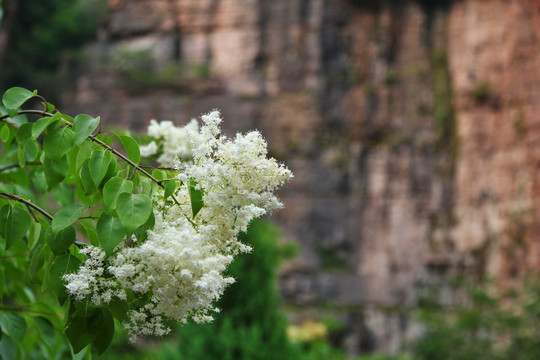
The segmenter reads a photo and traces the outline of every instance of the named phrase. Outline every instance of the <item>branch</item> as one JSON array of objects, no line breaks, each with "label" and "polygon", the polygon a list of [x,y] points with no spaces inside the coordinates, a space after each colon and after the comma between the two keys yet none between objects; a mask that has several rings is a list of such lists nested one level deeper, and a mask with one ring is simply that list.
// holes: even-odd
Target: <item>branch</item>
[{"label": "branch", "polygon": [[[13,165],[8,165],[1,168],[0,167],[0,172],[1,172],[14,168],[20,167],[20,165],[18,164],[11,164]],[[27,162],[26,165],[41,165],[41,162],[37,161],[33,161],[31,162]]]},{"label": "branch", "polygon": [[0,306],[0,310],[4,311],[23,312],[38,314],[43,315],[58,317],[62,318],[62,316],[58,314],[29,309],[27,309],[20,307],[12,307],[1,305]]},{"label": "branch", "polygon": [[0,196],[5,198],[14,200],[20,202],[24,204],[28,207],[30,207],[36,210],[46,217],[50,220],[52,221],[53,220],[53,216],[52,216],[47,212],[38,206],[27,200],[16,195],[10,193],[4,192],[0,192]]}]

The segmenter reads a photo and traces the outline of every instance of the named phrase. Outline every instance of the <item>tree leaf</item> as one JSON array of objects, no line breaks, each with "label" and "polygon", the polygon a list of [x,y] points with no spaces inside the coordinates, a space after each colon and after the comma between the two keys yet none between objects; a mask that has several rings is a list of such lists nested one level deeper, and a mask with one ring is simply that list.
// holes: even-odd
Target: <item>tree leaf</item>
[{"label": "tree leaf", "polygon": [[88,166],[91,178],[95,186],[98,187],[105,176],[110,163],[112,158],[112,155],[110,151],[93,151],[88,162]]},{"label": "tree leaf", "polygon": [[80,176],[82,184],[83,187],[86,195],[89,195],[94,193],[97,189],[92,179],[91,174],[88,163],[89,163],[89,159],[86,159],[83,163],[80,169]]},{"label": "tree leaf", "polygon": [[49,273],[49,285],[51,289],[56,295],[61,304],[64,303],[68,296],[63,277],[66,274],[75,272],[78,268],[81,262],[81,261],[72,255],[69,254],[56,257],[50,268]]},{"label": "tree leaf", "polygon": [[43,170],[36,170],[33,174],[32,179],[32,183],[34,187],[38,192],[43,193],[46,191],[47,187],[47,182],[45,176],[45,174]]},{"label": "tree leaf", "polygon": [[59,231],[55,234],[51,225],[45,233],[45,238],[48,245],[52,252],[56,255],[61,255],[65,254],[66,250],[75,242],[76,238],[76,232],[73,226],[71,224],[65,228]]},{"label": "tree leaf", "polygon": [[125,231],[123,226],[119,219],[111,216],[109,213],[103,212],[100,217],[97,223],[97,233],[101,244],[103,249],[108,256],[110,256],[115,248],[122,240],[126,236]]},{"label": "tree leaf", "polygon": [[92,144],[90,141],[86,141],[81,144],[77,153],[76,164],[76,171],[80,171],[81,168],[84,161],[88,160],[92,152]]},{"label": "tree leaf", "polygon": [[13,341],[9,336],[2,336],[0,343],[0,354],[2,357],[2,359],[16,359],[17,357],[17,349],[16,345]]},{"label": "tree leaf", "polygon": [[133,188],[133,184],[131,180],[119,178],[120,177],[113,177],[108,180],[103,188],[103,197],[107,211],[112,212],[116,207],[117,199],[120,194],[125,192],[127,193],[131,193]]},{"label": "tree leaf", "polygon": [[74,145],[75,137],[73,130],[66,126],[61,126],[61,127],[53,129],[47,132],[44,138],[43,147],[46,156],[52,160],[57,160],[64,156],[72,147]]},{"label": "tree leaf", "polygon": [[50,321],[44,317],[40,316],[34,316],[33,318],[34,322],[40,333],[44,344],[48,347],[51,352],[56,346],[56,340],[57,336],[56,331]]},{"label": "tree leaf", "polygon": [[92,333],[88,328],[99,328],[100,323],[102,323],[103,314],[98,307],[86,299],[85,301],[79,302],[70,302],[69,314],[65,331],[65,333],[69,341],[73,348],[74,353],[78,353],[94,341],[98,334],[96,332]]},{"label": "tree leaf", "polygon": [[148,233],[147,235],[147,231],[154,228],[155,224],[155,217],[153,213],[153,211],[150,216],[146,222],[135,230],[134,234],[139,242],[143,242],[147,239]]},{"label": "tree leaf", "polygon": [[39,278],[37,275],[39,271],[43,266],[44,262],[44,257],[43,250],[45,245],[41,244],[37,248],[33,253],[30,259],[28,270],[28,273],[30,278],[32,282],[37,283],[39,282]]},{"label": "tree leaf", "polygon": [[89,115],[84,114],[76,115],[73,125],[73,130],[75,133],[75,144],[80,145],[88,136],[92,134],[94,130],[98,127],[100,120],[99,116],[95,118]]},{"label": "tree leaf", "polygon": [[37,120],[33,125],[31,133],[33,141],[34,140],[36,140],[47,127],[48,125],[57,120],[61,118],[61,113],[57,112],[51,117],[44,117]]},{"label": "tree leaf", "polygon": [[20,143],[18,145],[18,149],[17,153],[18,163],[20,168],[24,168],[26,162],[24,154],[25,154],[25,145]]},{"label": "tree leaf", "polygon": [[189,181],[189,193],[192,211],[193,217],[194,219],[204,205],[203,200],[203,194],[202,190],[198,189],[196,189],[197,183],[197,182],[191,179]]},{"label": "tree leaf", "polygon": [[65,183],[60,183],[55,186],[53,190],[53,194],[55,199],[61,206],[65,206],[74,202],[74,195],[73,188]]},{"label": "tree leaf", "polygon": [[19,341],[23,340],[26,333],[27,327],[26,321],[22,316],[15,312],[2,311],[0,314],[0,323],[2,332]]},{"label": "tree leaf", "polygon": [[69,167],[68,161],[66,155],[58,160],[52,160],[46,157],[44,158],[43,163],[43,168],[48,186],[48,192],[57,184],[64,180]]},{"label": "tree leaf", "polygon": [[6,219],[3,228],[3,234],[6,239],[6,249],[10,248],[13,245],[19,240],[22,239],[25,234],[28,230],[30,226],[31,220],[28,212],[20,208],[9,205],[5,205],[0,211],[0,219]]},{"label": "tree leaf", "polygon": [[121,222],[125,229],[127,235],[133,234],[134,230],[145,223],[151,215],[152,211],[151,201],[150,201],[149,197],[141,194],[121,193],[118,197],[116,209]]},{"label": "tree leaf", "polygon": [[90,322],[88,328],[91,338],[95,333],[95,338],[92,343],[96,348],[99,355],[103,354],[110,345],[112,341],[114,333],[114,321],[110,311],[104,308],[101,308],[101,315],[99,321],[94,322]]},{"label": "tree leaf", "polygon": [[30,141],[25,143],[25,150],[24,154],[26,161],[33,161],[35,160],[37,156],[39,151],[38,149],[38,145],[34,141]]},{"label": "tree leaf", "polygon": [[140,160],[140,149],[138,145],[134,139],[132,137],[124,135],[119,135],[120,139],[126,151],[127,156],[130,160],[136,164],[138,164]]},{"label": "tree leaf", "polygon": [[25,123],[18,127],[18,129],[16,135],[19,144],[24,144],[29,140],[31,139],[31,134],[33,126],[33,124],[31,123]]},{"label": "tree leaf", "polygon": [[168,181],[164,182],[164,197],[167,198],[173,194],[176,188],[176,180],[170,180],[172,181]]},{"label": "tree leaf", "polygon": [[71,204],[64,207],[55,214],[51,225],[53,232],[56,233],[74,223],[87,208],[83,206],[75,204]]},{"label": "tree leaf", "polygon": [[32,92],[26,89],[19,87],[14,87],[7,90],[4,94],[2,100],[3,103],[7,109],[18,109],[22,105],[28,100],[37,94],[37,91]]},{"label": "tree leaf", "polygon": [[113,297],[112,299],[107,305],[109,308],[113,317],[121,322],[125,319],[127,314],[128,308],[127,302],[116,297]]},{"label": "tree leaf", "polygon": [[15,131],[12,126],[10,126],[6,124],[2,129],[0,132],[0,139],[4,144],[8,145],[11,141],[15,132]]}]

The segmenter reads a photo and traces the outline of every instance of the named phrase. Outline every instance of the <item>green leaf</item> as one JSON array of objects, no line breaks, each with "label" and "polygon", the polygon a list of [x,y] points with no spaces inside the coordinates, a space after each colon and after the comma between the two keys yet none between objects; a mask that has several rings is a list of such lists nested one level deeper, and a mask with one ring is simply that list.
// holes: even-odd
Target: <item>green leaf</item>
[{"label": "green leaf", "polygon": [[193,217],[194,219],[204,205],[203,200],[203,194],[202,190],[198,189],[196,189],[197,183],[197,182],[191,179],[189,181],[189,193],[192,211]]},{"label": "green leaf", "polygon": [[87,208],[83,206],[75,204],[71,204],[64,207],[55,214],[51,225],[53,232],[56,233],[74,223]]},{"label": "green leaf", "polygon": [[37,191],[44,194],[47,188],[47,182],[45,176],[45,174],[43,170],[38,170],[33,173],[32,180],[34,187]]},{"label": "green leaf", "polygon": [[91,178],[95,186],[98,187],[105,176],[110,163],[112,158],[112,155],[110,151],[93,151],[88,162],[88,166]]},{"label": "green leaf", "polygon": [[95,227],[94,221],[91,221],[90,224],[86,223],[85,222],[81,220],[78,224],[79,229],[89,240],[91,245],[98,247],[100,243],[99,240]]},{"label": "green leaf", "polygon": [[92,142],[88,141],[86,141],[81,144],[78,151],[76,161],[76,171],[80,171],[81,168],[84,162],[84,161],[88,160],[92,152]]},{"label": "green leaf", "polygon": [[28,273],[30,278],[32,282],[37,283],[39,282],[38,271],[43,267],[44,261],[44,255],[43,250],[45,245],[41,243],[37,248],[31,257],[28,269]]},{"label": "green leaf", "polygon": [[111,301],[107,304],[114,318],[122,322],[126,317],[128,309],[128,305],[127,305],[126,301],[118,299],[117,297],[113,297]]},{"label": "green leaf", "polygon": [[57,160],[64,156],[72,147],[74,145],[75,137],[73,130],[66,126],[61,127],[57,128],[48,131],[44,138],[43,147],[44,152],[47,157],[53,160]]},{"label": "green leaf", "polygon": [[23,123],[18,129],[16,135],[17,139],[20,144],[24,144],[29,140],[31,139],[31,134],[33,126],[33,124],[31,123]]},{"label": "green leaf", "polygon": [[73,128],[75,135],[75,144],[80,145],[88,136],[92,134],[94,130],[98,127],[100,119],[99,117],[95,118],[85,114],[81,114],[76,116],[74,121]]},{"label": "green leaf", "polygon": [[158,169],[154,169],[152,173],[152,176],[156,179],[158,180],[162,180],[166,178],[166,172],[163,170]]},{"label": "green leaf", "polygon": [[126,151],[127,155],[127,156],[130,160],[136,164],[138,164],[140,160],[140,149],[138,145],[134,139],[132,137],[124,135],[119,135],[120,139]]},{"label": "green leaf", "polygon": [[56,348],[56,342],[57,334],[52,324],[49,320],[44,317],[40,316],[33,317],[34,322],[40,333],[44,343],[51,351]]},{"label": "green leaf", "polygon": [[57,296],[62,305],[68,297],[67,292],[63,278],[64,274],[72,273],[76,271],[81,263],[79,259],[70,254],[62,255],[63,256],[56,257],[50,268],[49,273],[49,285],[51,289]]},{"label": "green leaf", "polygon": [[27,327],[26,321],[22,316],[15,312],[2,311],[0,314],[0,325],[3,333],[4,333],[16,340],[21,341],[24,339],[26,333]]},{"label": "green leaf", "polygon": [[26,89],[19,87],[14,87],[7,90],[4,94],[2,100],[3,103],[7,109],[18,109],[22,105],[28,100],[37,94],[37,91],[32,92]]},{"label": "green leaf", "polygon": [[155,217],[153,213],[151,213],[151,214],[147,221],[143,225],[139,227],[135,230],[134,234],[139,242],[143,242],[146,241],[147,237],[148,236],[147,231],[154,228],[155,224]]},{"label": "green leaf", "polygon": [[103,249],[108,256],[110,256],[115,248],[122,240],[126,236],[125,231],[123,226],[118,218],[112,217],[109,213],[103,212],[100,217],[97,223],[97,233],[101,244]]},{"label": "green leaf", "polygon": [[22,114],[20,115],[13,116],[10,118],[6,119],[7,123],[10,123],[16,126],[17,128],[23,124],[28,122],[26,115]]},{"label": "green leaf", "polygon": [[1,301],[5,291],[6,283],[5,272],[3,268],[0,268],[0,299]]},{"label": "green leaf", "polygon": [[41,235],[42,230],[42,226],[37,222],[31,222],[29,234],[28,239],[28,249],[32,249],[34,245],[38,242]]},{"label": "green leaf", "polygon": [[57,184],[64,180],[69,167],[67,156],[64,156],[58,160],[52,160],[46,157],[44,158],[43,163],[43,168],[45,173],[45,177],[48,185],[48,190],[50,190]]},{"label": "green leaf", "polygon": [[0,356],[2,356],[2,359],[16,359],[17,357],[17,349],[16,345],[13,341],[9,336],[2,336],[2,338],[0,342]]},{"label": "green leaf", "polygon": [[82,184],[83,187],[86,195],[89,195],[94,193],[97,189],[92,179],[91,174],[88,163],[89,163],[89,159],[86,159],[83,163],[80,170],[80,176]]},{"label": "green leaf", "polygon": [[116,209],[121,222],[125,229],[128,236],[133,233],[135,229],[144,224],[150,216],[152,212],[151,200],[146,196],[141,194],[121,193],[118,197]]},{"label": "green leaf", "polygon": [[[102,324],[103,315],[99,308],[87,300],[80,302],[70,302],[69,314],[65,331],[65,333],[73,349],[74,353],[78,353],[95,340],[98,334],[95,329],[99,329],[101,322]],[[91,328],[93,331],[89,331]]]},{"label": "green leaf", "polygon": [[172,181],[168,181],[164,182],[164,197],[167,198],[173,194],[176,188],[176,181],[174,180],[170,180]]},{"label": "green leaf", "polygon": [[54,187],[53,192],[54,197],[58,203],[62,206],[65,206],[74,202],[74,195],[73,188],[65,183],[59,183]]},{"label": "green leaf", "polygon": [[10,248],[13,245],[22,238],[28,230],[30,226],[31,220],[28,212],[20,208],[9,205],[5,205],[0,211],[0,219],[6,219],[3,228],[3,234],[6,239],[6,249]]},{"label": "green leaf", "polygon": [[91,337],[95,334],[95,338],[92,343],[96,348],[99,355],[103,354],[110,345],[112,341],[114,333],[114,322],[113,318],[111,314],[107,309],[101,308],[101,315],[99,321],[94,321],[89,323],[88,329]]},{"label": "green leaf", "polygon": [[113,177],[108,180],[103,188],[103,197],[107,211],[112,212],[116,207],[117,199],[120,193],[131,193],[133,188],[133,184],[130,180],[117,177]]},{"label": "green leaf", "polygon": [[38,146],[35,141],[30,141],[25,144],[25,149],[24,156],[27,162],[28,161],[34,161],[38,155],[39,151]]},{"label": "green leaf", "polygon": [[25,156],[25,145],[20,143],[18,145],[18,149],[17,153],[18,163],[21,168],[25,168],[24,167],[26,163]]},{"label": "green leaf", "polygon": [[59,231],[55,234],[51,225],[45,233],[45,238],[48,245],[52,252],[56,255],[61,255],[65,254],[66,250],[75,242],[76,238],[76,232],[73,226],[70,225],[63,229]]},{"label": "green leaf", "polygon": [[44,117],[37,120],[34,124],[32,128],[31,134],[33,140],[36,140],[47,127],[50,124],[57,120],[61,118],[61,113],[57,112],[51,117]]},{"label": "green leaf", "polygon": [[12,126],[6,125],[5,125],[0,132],[0,140],[7,145],[8,144],[10,143],[15,131]]}]

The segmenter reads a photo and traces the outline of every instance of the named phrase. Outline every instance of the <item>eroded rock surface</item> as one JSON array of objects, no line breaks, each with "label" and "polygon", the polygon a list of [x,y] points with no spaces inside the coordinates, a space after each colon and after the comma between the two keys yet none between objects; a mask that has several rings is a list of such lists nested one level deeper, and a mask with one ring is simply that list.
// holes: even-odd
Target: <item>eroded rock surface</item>
[{"label": "eroded rock surface", "polygon": [[67,99],[73,111],[101,115],[103,120],[143,131],[151,118],[184,122],[214,108],[221,109],[228,133],[257,128],[267,137],[272,155],[286,162],[297,177],[280,194],[287,207],[273,217],[284,229],[284,238],[297,240],[302,248],[298,257],[284,265],[280,285],[285,302],[302,306],[292,317],[332,315],[343,319],[347,330],[341,340],[351,354],[374,350],[395,350],[419,329],[405,316],[431,284],[451,293],[445,282],[450,274],[466,274],[471,278],[494,277],[501,288],[513,286],[528,269],[539,269],[540,171],[540,1],[527,0],[397,1],[307,0],[110,0],[111,15],[100,33],[100,41],[88,47],[90,61],[78,82],[78,92]]}]

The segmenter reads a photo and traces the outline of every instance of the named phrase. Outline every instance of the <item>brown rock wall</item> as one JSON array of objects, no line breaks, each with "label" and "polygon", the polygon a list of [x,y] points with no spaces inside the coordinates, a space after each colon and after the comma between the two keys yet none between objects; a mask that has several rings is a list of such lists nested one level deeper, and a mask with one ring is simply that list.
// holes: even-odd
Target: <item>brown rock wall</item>
[{"label": "brown rock wall", "polygon": [[[300,256],[284,266],[280,285],[285,301],[303,306],[296,316],[315,316],[323,311],[321,305],[333,303],[334,315],[343,319],[348,331],[341,341],[352,355],[365,350],[395,350],[418,330],[403,314],[417,303],[427,285],[436,284],[444,287],[448,274],[466,273],[496,277],[502,286],[511,286],[526,270],[539,268],[540,128],[539,112],[540,78],[536,71],[540,65],[540,1],[499,0],[421,1],[285,0],[136,0],[111,2],[111,16],[100,42],[89,47],[92,60],[88,71],[78,78],[79,90],[70,103],[74,111],[101,115],[104,120],[143,130],[151,118],[174,120],[181,123],[213,108],[221,108],[226,132],[259,128],[268,139],[271,153],[292,168],[296,179],[280,193],[287,207],[273,218],[284,228],[284,237],[297,240],[301,248]],[[141,84],[110,71],[112,59],[119,49],[147,52],[154,58],[154,77],[169,66],[188,65],[200,70],[209,69],[209,76],[179,78],[180,83],[147,80]]]}]

